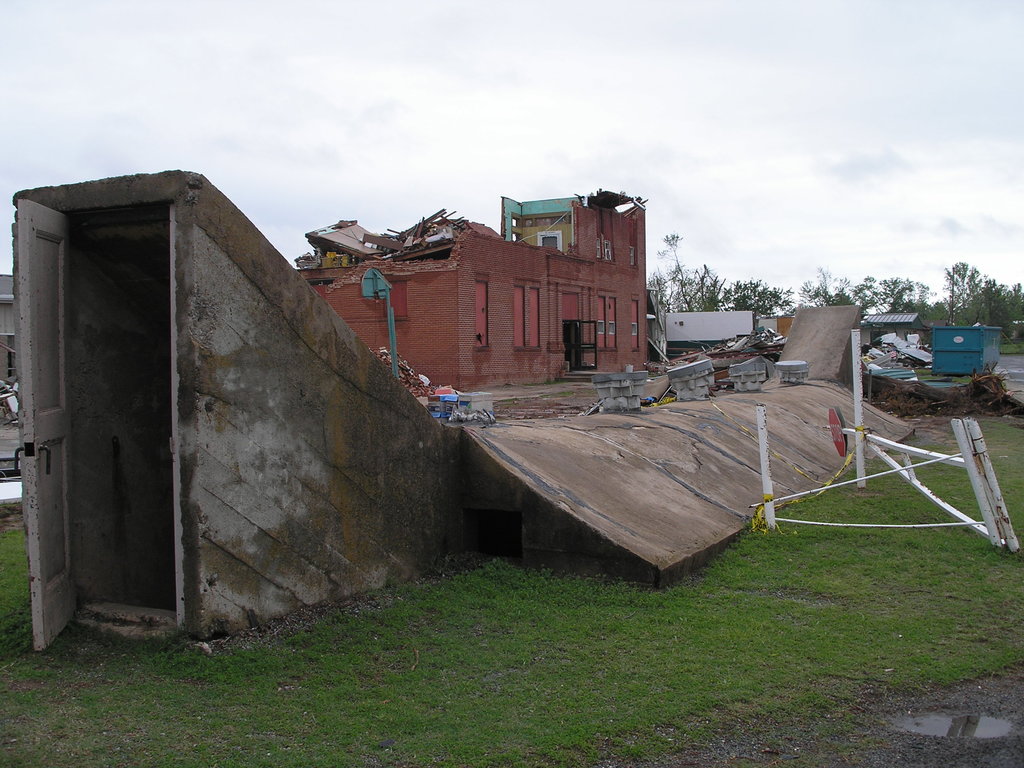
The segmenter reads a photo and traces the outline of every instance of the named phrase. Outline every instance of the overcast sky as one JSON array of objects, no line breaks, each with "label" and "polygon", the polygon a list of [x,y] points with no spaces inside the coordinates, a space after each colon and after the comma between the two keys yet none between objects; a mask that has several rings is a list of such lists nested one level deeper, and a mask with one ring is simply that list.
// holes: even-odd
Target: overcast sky
[{"label": "overcast sky", "polygon": [[[0,60],[2,95],[0,186],[8,203],[18,189],[175,168],[202,172],[239,207],[290,261],[308,249],[302,233],[346,217],[374,230],[403,229],[442,207],[499,229],[500,196],[534,200],[610,189],[648,198],[648,261],[653,270],[664,234],[682,234],[681,260],[690,267],[706,263],[728,280],[755,279],[796,289],[822,266],[839,277],[908,277],[941,289],[943,269],[962,260],[1006,285],[1024,280],[1024,2],[987,0],[664,2],[324,1],[3,0]],[[10,251],[2,250],[0,271],[10,271]]]}]

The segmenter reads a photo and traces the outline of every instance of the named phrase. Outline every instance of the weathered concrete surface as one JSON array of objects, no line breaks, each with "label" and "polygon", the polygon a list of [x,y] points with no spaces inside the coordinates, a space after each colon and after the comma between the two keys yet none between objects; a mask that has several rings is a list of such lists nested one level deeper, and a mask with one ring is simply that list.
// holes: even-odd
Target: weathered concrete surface
[{"label": "weathered concrete surface", "polygon": [[798,310],[781,356],[780,361],[803,360],[809,363],[809,379],[839,382],[852,387],[852,362],[850,344],[852,329],[860,327],[860,308],[856,306],[836,306],[832,307],[803,307]]},{"label": "weathered concrete surface", "polygon": [[[523,421],[465,429],[469,469],[463,507],[519,511],[523,520],[523,558],[527,564],[577,572],[612,575],[658,585],[671,583],[705,562],[748,523],[751,505],[762,500],[754,407],[761,402],[767,406],[772,449],[783,457],[772,461],[776,495],[807,489],[833,475],[842,463],[827,429],[827,409],[836,405],[851,411],[849,391],[827,382],[793,386],[768,384],[762,392],[719,397],[712,400],[670,404],[635,415],[604,415],[554,420]],[[877,433],[895,440],[909,435],[911,428],[894,418],[865,405],[866,424]]]},{"label": "weathered concrete surface", "polygon": [[[91,545],[71,547],[80,599],[126,603],[149,600],[117,585],[139,578],[175,587],[173,607],[184,630],[199,636],[232,631],[297,608],[410,577],[428,567],[449,548],[458,519],[458,437],[440,427],[231,202],[199,174],[175,171],[24,191],[16,195],[64,213],[72,220],[70,259],[81,258],[83,234],[97,211],[145,209],[154,215],[155,246],[144,251],[164,258],[133,292],[129,279],[121,292],[95,288],[70,291],[69,316],[93,302],[131,301],[136,308],[116,313],[114,324],[141,322],[140,333],[169,334],[146,348],[107,323],[92,340],[83,328],[74,341],[104,348],[87,381],[102,408],[80,408],[71,433],[84,427],[98,436],[96,445],[73,445],[69,477],[70,523],[73,529],[115,530],[119,514],[112,484],[131,490],[157,487],[171,520],[157,520],[166,537],[148,550],[159,573],[128,573],[111,536],[79,537]],[[123,265],[138,257],[138,227],[115,228],[89,247],[97,259]],[[132,387],[147,380],[142,405],[163,394],[153,422],[143,407],[123,407],[124,375]],[[139,459],[120,480],[111,433]],[[145,522],[150,508],[139,494],[131,512]],[[103,310],[92,306],[82,322],[93,323]],[[83,381],[79,370],[69,370],[68,382]],[[108,579],[101,569],[123,570]]]}]

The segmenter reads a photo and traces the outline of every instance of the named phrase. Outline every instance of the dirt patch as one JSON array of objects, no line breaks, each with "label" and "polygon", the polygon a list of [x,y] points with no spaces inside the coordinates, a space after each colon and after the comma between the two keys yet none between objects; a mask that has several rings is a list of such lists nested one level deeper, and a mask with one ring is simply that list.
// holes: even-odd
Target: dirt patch
[{"label": "dirt patch", "polygon": [[6,504],[0,505],[0,534],[15,530],[23,530],[24,525],[23,520],[21,504],[17,503],[15,504]]},{"label": "dirt patch", "polygon": [[533,386],[497,387],[492,392],[495,402],[495,416],[499,421],[529,419],[563,418],[581,415],[594,405],[598,399],[593,385],[588,382],[555,382],[550,384]]},{"label": "dirt patch", "polygon": [[[947,687],[934,687],[912,694],[894,694],[881,684],[866,686],[855,703],[823,711],[817,720],[796,724],[774,723],[738,723],[720,731],[706,747],[687,749],[660,760],[645,762],[605,760],[594,768],[682,768],[687,765],[713,768],[778,765],[875,768],[936,768],[1016,767],[1024,764],[1024,670],[1016,669],[996,677],[981,678]],[[967,735],[923,735],[900,726],[905,719],[934,713],[954,718],[965,716],[985,716],[1009,722],[1009,733],[995,738],[978,738]],[[835,728],[837,722],[852,723],[852,727]]]}]

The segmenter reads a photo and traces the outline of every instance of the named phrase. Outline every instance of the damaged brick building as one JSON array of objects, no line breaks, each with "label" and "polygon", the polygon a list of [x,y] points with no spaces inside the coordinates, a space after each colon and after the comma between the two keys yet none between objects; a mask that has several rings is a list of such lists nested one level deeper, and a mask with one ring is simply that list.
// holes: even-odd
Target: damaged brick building
[{"label": "damaged brick building", "polygon": [[391,284],[398,353],[434,383],[466,389],[509,383],[527,383],[551,380],[568,370],[621,370],[625,365],[642,366],[646,358],[645,200],[602,190],[590,195],[522,202],[502,197],[501,233],[441,210],[406,230],[374,235],[354,221],[344,221],[306,234],[314,252],[296,260],[300,273],[370,348],[389,345],[385,302],[361,297],[360,280],[369,267],[378,268]]}]

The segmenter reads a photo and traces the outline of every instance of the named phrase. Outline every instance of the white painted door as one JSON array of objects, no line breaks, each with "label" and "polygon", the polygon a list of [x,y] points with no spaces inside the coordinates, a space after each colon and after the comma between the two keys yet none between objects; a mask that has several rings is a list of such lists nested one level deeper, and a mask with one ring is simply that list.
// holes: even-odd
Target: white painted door
[{"label": "white painted door", "polygon": [[57,212],[27,200],[17,201],[17,231],[15,244],[19,354],[18,363],[22,412],[24,514],[26,526],[34,648],[43,650],[67,624],[75,608],[75,595],[71,578],[67,486],[67,440],[68,419],[65,402],[64,306],[68,237],[68,218]]}]

